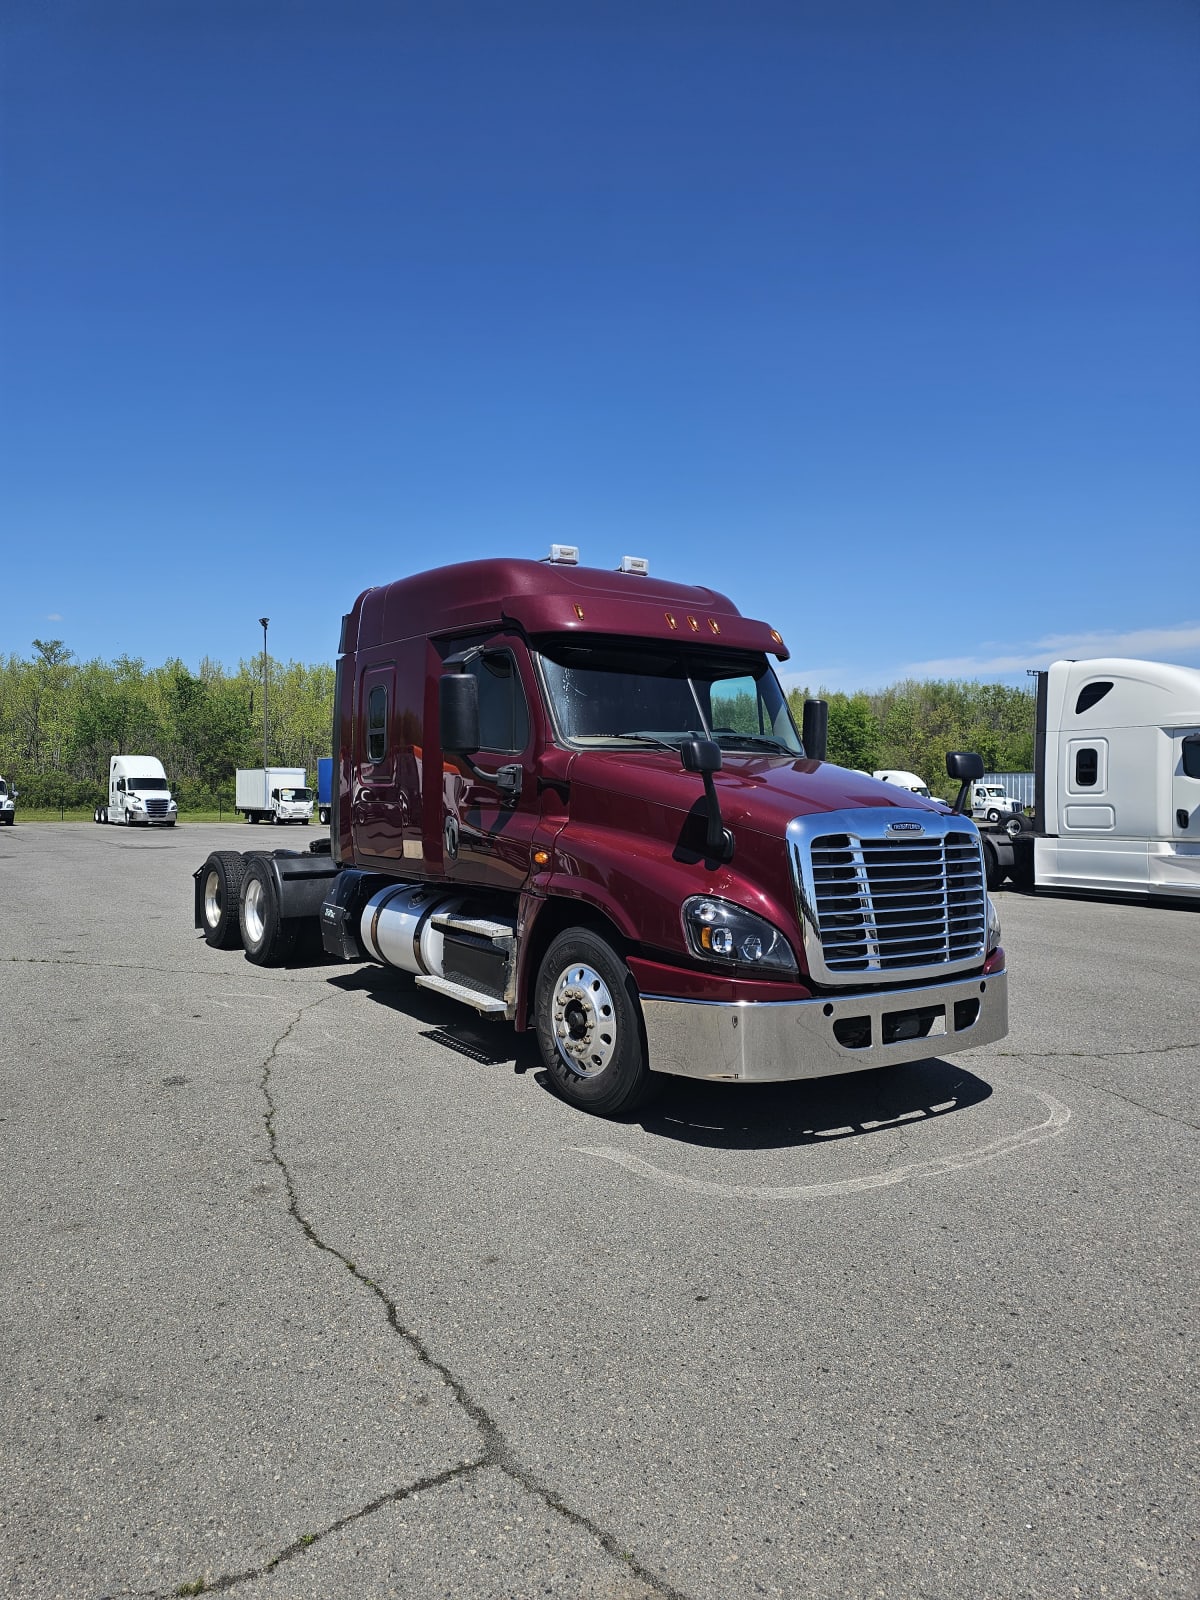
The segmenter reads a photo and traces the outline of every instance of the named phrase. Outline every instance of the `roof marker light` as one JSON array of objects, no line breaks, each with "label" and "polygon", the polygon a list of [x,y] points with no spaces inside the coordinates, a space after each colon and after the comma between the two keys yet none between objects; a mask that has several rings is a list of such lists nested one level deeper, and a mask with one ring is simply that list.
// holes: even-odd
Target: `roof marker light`
[{"label": "roof marker light", "polygon": [[648,559],[634,556],[625,555],[621,559],[619,570],[622,574],[649,576],[649,564]]},{"label": "roof marker light", "polygon": [[541,560],[552,564],[579,565],[579,547],[562,544],[551,544],[549,555]]},{"label": "roof marker light", "polygon": [[664,612],[664,616],[669,628],[674,632],[677,628],[677,624],[675,616],[669,612]]},{"label": "roof marker light", "polygon": [[694,632],[698,631],[699,625],[697,618],[694,616],[688,615],[687,619],[690,629]]}]

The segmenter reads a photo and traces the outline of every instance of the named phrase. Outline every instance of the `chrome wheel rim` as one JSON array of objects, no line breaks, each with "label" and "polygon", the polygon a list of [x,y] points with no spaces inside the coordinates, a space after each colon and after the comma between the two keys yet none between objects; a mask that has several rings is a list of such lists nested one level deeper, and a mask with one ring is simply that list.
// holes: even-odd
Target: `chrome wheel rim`
[{"label": "chrome wheel rim", "polygon": [[211,928],[216,928],[220,921],[222,910],[222,901],[219,875],[215,869],[210,869],[206,877],[204,887],[204,914],[207,925]]},{"label": "chrome wheel rim", "polygon": [[556,1046],[561,1060],[575,1074],[584,1078],[596,1077],[610,1065],[617,1048],[616,1016],[612,996],[604,981],[596,971],[585,964],[575,963],[562,971],[555,983],[552,1000],[552,1025]]},{"label": "chrome wheel rim", "polygon": [[256,945],[261,942],[265,931],[264,908],[265,897],[263,884],[258,878],[251,878],[246,887],[243,902],[243,919],[245,932],[250,941]]}]

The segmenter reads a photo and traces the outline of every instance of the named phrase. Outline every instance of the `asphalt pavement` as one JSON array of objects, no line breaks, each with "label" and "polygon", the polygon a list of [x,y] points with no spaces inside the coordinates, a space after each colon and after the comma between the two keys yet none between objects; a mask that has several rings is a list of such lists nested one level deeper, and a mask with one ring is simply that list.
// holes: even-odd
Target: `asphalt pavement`
[{"label": "asphalt pavement", "polygon": [[215,846],[307,845],[312,833],[195,825],[149,831],[19,822],[0,832],[0,1590],[13,1597],[232,1594],[248,1600],[719,1597],[1041,1597],[1188,1598],[1197,1595],[1195,1451],[1200,911],[999,893],[1011,978],[1012,1031],[999,1045],[880,1073],[753,1089],[675,1082],[637,1119],[603,1122],[567,1107],[549,1092],[532,1042],[376,967],[322,963],[267,971],[205,945],[192,927],[192,871]]}]

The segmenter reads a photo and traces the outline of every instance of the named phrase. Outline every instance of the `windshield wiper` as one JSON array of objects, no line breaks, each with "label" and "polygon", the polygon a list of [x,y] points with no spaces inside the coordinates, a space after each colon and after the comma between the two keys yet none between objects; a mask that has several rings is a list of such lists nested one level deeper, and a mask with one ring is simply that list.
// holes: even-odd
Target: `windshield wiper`
[{"label": "windshield wiper", "polygon": [[675,742],[666,740],[655,734],[643,732],[625,732],[602,735],[601,737],[624,741],[634,741],[672,751],[678,753],[681,743],[689,739],[706,737],[706,735],[689,731],[679,734]]},{"label": "windshield wiper", "polygon": [[792,756],[800,756],[799,752],[788,746],[776,737],[742,732],[731,729],[714,729],[711,736],[717,743],[727,740],[735,740],[776,751]]}]

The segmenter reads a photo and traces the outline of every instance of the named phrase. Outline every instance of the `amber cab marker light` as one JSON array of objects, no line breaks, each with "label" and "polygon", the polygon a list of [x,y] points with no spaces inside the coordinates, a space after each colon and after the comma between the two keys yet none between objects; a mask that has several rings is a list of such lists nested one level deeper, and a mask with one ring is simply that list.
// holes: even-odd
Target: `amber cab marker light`
[{"label": "amber cab marker light", "polygon": [[696,617],[689,615],[687,619],[690,629],[694,632],[698,631],[699,624]]},{"label": "amber cab marker light", "polygon": [[581,605],[576,603],[574,606],[574,610],[578,620],[583,621],[584,619],[584,611]]},{"label": "amber cab marker light", "polygon": [[667,623],[671,630],[677,630],[677,625],[676,618],[670,612],[664,612],[664,616]]},{"label": "amber cab marker light", "polygon": [[550,858],[549,853],[543,850],[539,850],[534,853],[534,861],[537,866],[544,866],[549,862]]}]

